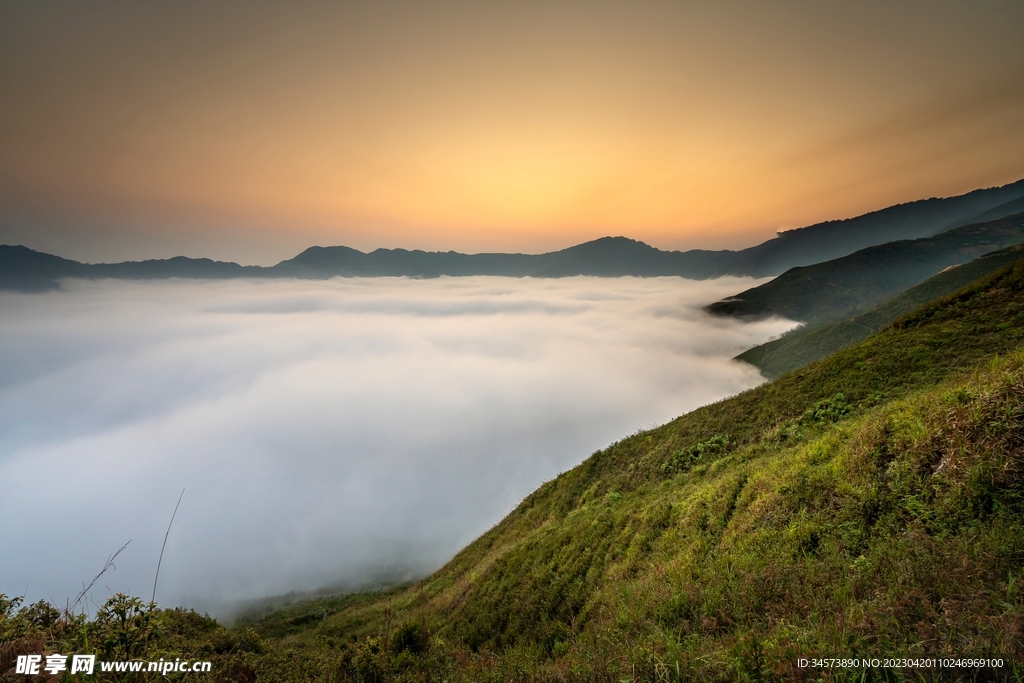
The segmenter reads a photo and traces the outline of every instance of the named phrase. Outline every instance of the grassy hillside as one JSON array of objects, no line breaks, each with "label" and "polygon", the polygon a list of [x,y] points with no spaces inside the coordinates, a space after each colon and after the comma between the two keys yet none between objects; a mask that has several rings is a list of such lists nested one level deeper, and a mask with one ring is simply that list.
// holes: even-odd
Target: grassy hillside
[{"label": "grassy hillside", "polygon": [[739,355],[737,359],[755,365],[767,378],[775,378],[789,371],[797,369],[866,338],[871,334],[884,328],[903,315],[925,303],[954,292],[977,278],[992,272],[1020,258],[1024,253],[1024,245],[1019,245],[988,254],[967,264],[947,269],[874,308],[848,319],[822,325],[801,327],[777,339],[750,349]]},{"label": "grassy hillside", "polygon": [[[862,680],[861,673],[798,669],[799,656],[971,655],[1004,657],[1007,667],[983,672],[992,679],[1024,673],[1024,604],[1020,578],[1024,555],[1024,349],[1024,262],[1018,261],[938,302],[918,309],[865,341],[780,379],[615,443],[537,490],[506,518],[429,578],[385,592],[314,600],[244,621],[231,632],[185,612],[154,612],[160,630],[145,642],[163,654],[206,652],[229,680],[497,681]],[[0,624],[0,640],[18,624],[22,646],[37,634],[10,609]],[[52,626],[51,643],[76,632]],[[896,672],[884,680],[920,680],[911,672]],[[104,641],[118,647],[116,627]]]},{"label": "grassy hillside", "polygon": [[873,307],[950,266],[966,263],[986,253],[1024,242],[1024,213],[1009,218],[956,228],[928,238],[898,241],[865,249],[841,258],[805,267],[791,269],[769,282],[707,307],[711,313],[744,317],[764,317],[776,315],[811,324],[819,324],[843,319]]}]

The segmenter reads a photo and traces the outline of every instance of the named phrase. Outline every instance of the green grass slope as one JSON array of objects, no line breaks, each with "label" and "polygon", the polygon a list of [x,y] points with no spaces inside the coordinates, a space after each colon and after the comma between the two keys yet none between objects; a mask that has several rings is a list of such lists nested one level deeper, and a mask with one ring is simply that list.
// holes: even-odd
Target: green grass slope
[{"label": "green grass slope", "polygon": [[750,349],[735,358],[757,367],[765,377],[775,378],[789,371],[797,369],[866,338],[871,334],[885,327],[906,313],[928,302],[956,291],[977,278],[992,272],[1024,256],[1024,245],[1018,245],[985,255],[967,264],[947,269],[874,308],[848,319],[822,325],[799,328],[779,338]]},{"label": "green grass slope", "polygon": [[1009,218],[956,228],[928,238],[892,242],[862,250],[841,258],[787,271],[774,280],[706,307],[713,314],[746,317],[764,317],[776,315],[811,324],[819,324],[843,319],[873,307],[950,266],[966,263],[986,253],[1024,242],[1024,213]]},{"label": "green grass slope", "polygon": [[391,592],[312,601],[247,623],[278,644],[265,666],[284,667],[289,652],[333,652],[338,670],[362,680],[633,680],[800,678],[795,659],[801,655],[994,654],[1015,662],[1024,656],[1024,600],[1018,582],[1024,555],[1024,353],[1014,350],[1024,344],[1024,263],[1017,262],[969,288],[914,312],[868,340],[781,379],[616,443],[531,494],[514,512],[431,577]]}]

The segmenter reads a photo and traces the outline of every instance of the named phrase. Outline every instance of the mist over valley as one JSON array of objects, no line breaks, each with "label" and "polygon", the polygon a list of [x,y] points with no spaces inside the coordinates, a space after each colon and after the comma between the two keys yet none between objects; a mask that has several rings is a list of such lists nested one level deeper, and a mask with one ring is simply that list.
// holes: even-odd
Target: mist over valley
[{"label": "mist over valley", "polygon": [[732,277],[697,282],[676,277],[551,279],[466,277],[423,280],[392,278],[310,280],[145,281],[65,280],[60,291],[32,294],[0,292],[0,479],[7,482],[0,509],[1,544],[0,571],[8,590],[62,604],[92,578],[109,555],[131,538],[131,543],[90,595],[97,603],[118,591],[149,597],[163,534],[179,493],[186,490],[164,554],[157,600],[226,614],[237,602],[293,591],[358,589],[425,575],[501,518],[538,485],[622,437],[762,382],[756,369],[729,359],[794,327],[779,317],[752,323],[708,316],[702,306],[765,281]]}]

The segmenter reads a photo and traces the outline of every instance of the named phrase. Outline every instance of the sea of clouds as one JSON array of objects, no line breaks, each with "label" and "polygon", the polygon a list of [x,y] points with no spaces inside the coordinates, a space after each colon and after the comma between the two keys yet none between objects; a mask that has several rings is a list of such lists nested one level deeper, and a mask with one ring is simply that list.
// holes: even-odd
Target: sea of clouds
[{"label": "sea of clouds", "polygon": [[66,604],[125,541],[132,541],[88,596],[92,606],[119,590],[149,599],[163,536],[180,492],[186,489],[166,547],[156,600],[224,613],[240,601],[292,591],[365,587],[426,574],[500,519],[534,488],[619,438],[762,382],[754,368],[730,360],[736,353],[788,330],[794,323],[778,319],[749,323],[708,317],[700,307],[757,283],[741,277],[698,282],[676,278],[550,279],[474,277],[419,280],[400,278],[248,281],[66,281],[60,291],[41,294],[0,293],[0,592]]}]

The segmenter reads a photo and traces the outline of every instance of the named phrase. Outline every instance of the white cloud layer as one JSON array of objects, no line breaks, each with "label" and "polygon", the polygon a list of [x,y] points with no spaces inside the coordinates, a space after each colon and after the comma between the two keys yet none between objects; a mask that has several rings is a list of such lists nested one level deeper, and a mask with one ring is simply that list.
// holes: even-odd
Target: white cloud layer
[{"label": "white cloud layer", "polygon": [[166,548],[157,598],[160,602],[220,610],[233,601],[297,590],[367,585],[377,579],[416,576],[437,567],[514,507],[530,490],[617,439],[759,383],[757,372],[728,358],[793,326],[778,319],[749,324],[707,317],[700,306],[755,284],[743,277],[696,282],[673,278],[573,278],[544,280],[476,277],[415,280],[401,278],[271,281],[67,282],[61,292],[39,294],[0,293],[0,582],[0,592],[65,603],[130,538],[132,543],[90,596],[97,602],[120,590],[149,598],[161,542],[179,492],[186,491]]}]

